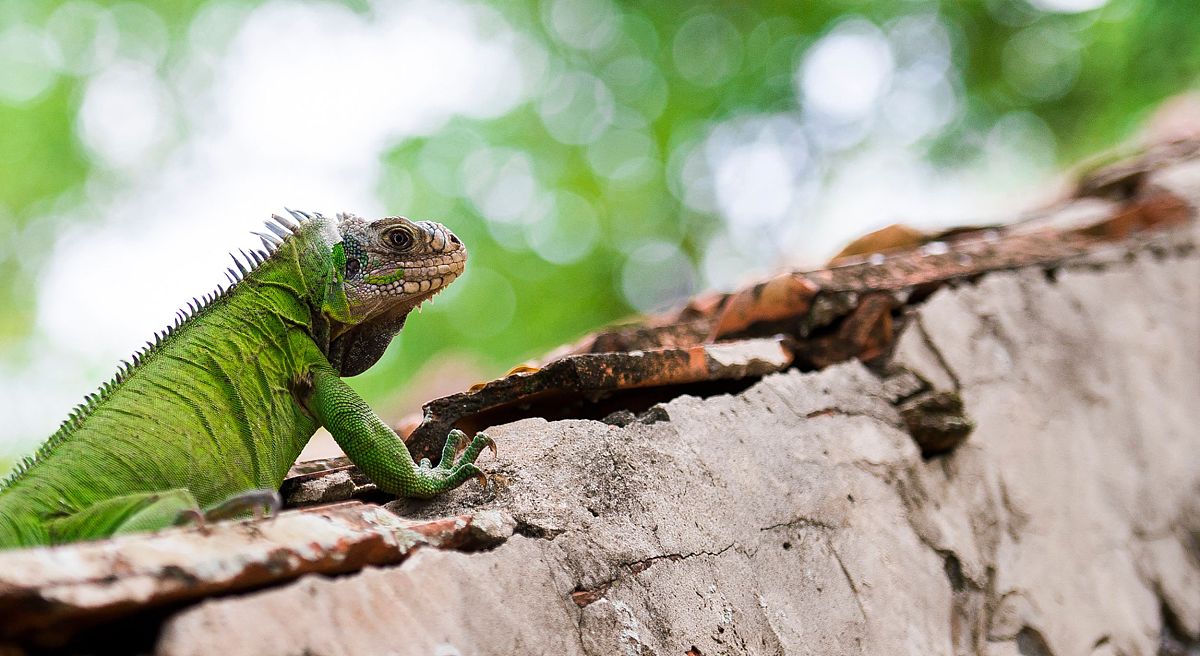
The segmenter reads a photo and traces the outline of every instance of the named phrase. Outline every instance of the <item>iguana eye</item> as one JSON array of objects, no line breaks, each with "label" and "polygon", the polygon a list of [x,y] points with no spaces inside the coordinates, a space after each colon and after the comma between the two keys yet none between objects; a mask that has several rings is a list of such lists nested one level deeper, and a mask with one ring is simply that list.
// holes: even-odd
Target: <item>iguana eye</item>
[{"label": "iguana eye", "polygon": [[405,250],[412,246],[413,242],[412,236],[407,230],[401,229],[395,229],[385,234],[385,240],[389,245],[398,250]]}]

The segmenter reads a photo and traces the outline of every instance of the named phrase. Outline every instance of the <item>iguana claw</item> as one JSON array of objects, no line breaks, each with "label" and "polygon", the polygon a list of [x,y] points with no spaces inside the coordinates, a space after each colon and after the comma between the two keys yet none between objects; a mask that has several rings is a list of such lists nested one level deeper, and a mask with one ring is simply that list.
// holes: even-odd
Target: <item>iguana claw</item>
[{"label": "iguana claw", "polygon": [[[484,433],[477,433],[459,456],[458,449],[467,436],[461,430],[455,429],[448,434],[439,464],[432,470],[441,472],[450,487],[454,487],[469,478],[477,478],[482,486],[487,487],[488,476],[476,466],[475,462],[485,447],[490,449],[495,457],[497,453],[496,443]],[[421,462],[422,469],[428,470],[428,460],[424,458]]]},{"label": "iguana claw", "polygon": [[477,458],[484,448],[489,448],[492,452],[494,458],[497,454],[497,448],[493,439],[483,433],[477,433],[463,453],[459,463],[474,463]]}]

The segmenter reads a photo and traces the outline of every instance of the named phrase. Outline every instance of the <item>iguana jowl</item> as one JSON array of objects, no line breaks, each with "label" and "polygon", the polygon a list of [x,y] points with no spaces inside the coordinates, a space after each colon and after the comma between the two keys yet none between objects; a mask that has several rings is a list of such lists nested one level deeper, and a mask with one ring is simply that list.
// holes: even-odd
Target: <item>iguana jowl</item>
[{"label": "iguana jowl", "polygon": [[450,433],[440,464],[416,463],[397,436],[342,379],[374,365],[409,313],[462,274],[467,252],[460,240],[441,224],[390,217],[372,221],[346,214],[334,219],[292,211],[295,221],[275,216],[262,236],[265,250],[234,258],[230,287],[189,305],[189,311],[77,408],[54,435],[0,487],[0,548],[68,542],[165,527],[196,511],[279,486],[293,461],[319,426],[326,427],[346,453],[382,490],[401,496],[431,497],[482,474],[473,461],[493,441],[478,434],[455,462],[462,432]]}]

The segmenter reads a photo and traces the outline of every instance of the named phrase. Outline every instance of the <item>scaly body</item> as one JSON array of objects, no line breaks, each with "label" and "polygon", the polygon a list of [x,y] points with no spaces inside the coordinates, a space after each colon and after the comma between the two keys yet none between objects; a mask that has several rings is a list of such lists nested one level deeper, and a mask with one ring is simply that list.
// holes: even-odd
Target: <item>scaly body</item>
[{"label": "scaly body", "polygon": [[234,274],[234,285],[204,301],[118,373],[117,377],[79,407],[52,438],[0,490],[0,548],[65,542],[170,526],[188,515],[238,497],[278,488],[293,461],[319,426],[325,425],[349,456],[384,490],[403,496],[433,496],[480,474],[473,461],[490,440],[478,435],[456,464],[453,457],[462,434],[452,433],[439,467],[414,463],[403,443],[339,377],[360,373],[377,360],[410,311],[462,273],[467,251],[444,226],[394,217],[371,222],[347,215],[334,220],[295,213],[298,224],[280,218],[263,239],[268,251],[252,253]]}]

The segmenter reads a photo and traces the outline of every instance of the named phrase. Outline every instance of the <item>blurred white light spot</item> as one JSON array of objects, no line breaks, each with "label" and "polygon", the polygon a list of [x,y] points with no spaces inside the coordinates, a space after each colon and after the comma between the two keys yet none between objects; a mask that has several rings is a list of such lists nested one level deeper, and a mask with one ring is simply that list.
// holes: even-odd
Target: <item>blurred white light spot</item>
[{"label": "blurred white light spot", "polygon": [[738,147],[726,156],[717,166],[716,179],[717,197],[723,214],[736,224],[746,227],[766,225],[782,218],[791,205],[793,175],[790,165],[777,144],[758,142]]},{"label": "blurred white light spot", "polygon": [[679,181],[677,185],[673,184],[671,188],[673,193],[686,205],[693,210],[704,213],[716,212],[717,206],[715,184],[704,149],[698,144],[678,147],[672,152],[668,162],[668,173],[671,179]]},{"label": "blurred white light spot", "polygon": [[563,265],[575,262],[583,258],[594,248],[599,231],[597,212],[587,200],[571,192],[560,191],[553,196],[552,208],[526,227],[528,245],[542,258],[553,263]]},{"label": "blurred white light spot", "polygon": [[660,70],[644,58],[637,56],[626,56],[612,62],[604,68],[601,74],[603,79],[609,84],[617,100],[626,106],[634,108],[640,113],[643,121],[653,120],[660,116],[667,104],[667,84]]},{"label": "blurred white light spot", "polygon": [[507,278],[491,269],[476,265],[468,267],[462,278],[446,291],[455,290],[455,320],[449,323],[464,335],[477,339],[496,335],[507,329],[515,316],[516,306],[516,297],[511,284]]},{"label": "blurred white light spot", "polygon": [[572,47],[587,50],[597,50],[611,43],[617,33],[618,14],[609,0],[556,0],[550,4],[546,13],[545,20],[553,35],[561,42]]},{"label": "blurred white light spot", "polygon": [[605,81],[614,86],[636,90],[640,89],[655,72],[655,67],[647,60],[637,55],[628,55],[615,60],[604,67],[603,77]]},{"label": "blurred white light spot", "polygon": [[225,66],[213,83],[224,93],[218,118],[234,137],[269,161],[332,167],[369,167],[363,158],[401,136],[430,133],[441,127],[453,113],[483,117],[510,110],[524,95],[522,72],[512,48],[511,31],[497,29],[489,13],[456,3],[381,3],[369,17],[332,4],[268,3],[251,13],[227,52],[227,61],[241,64]]},{"label": "blurred white light spot", "polygon": [[235,37],[250,10],[246,5],[228,0],[212,0],[202,5],[188,27],[188,44],[190,52],[193,56],[201,56],[214,55],[224,50],[230,41]]},{"label": "blurred white light spot", "polygon": [[869,114],[888,87],[893,70],[893,57],[888,43],[878,28],[865,20],[850,20],[841,23],[810,48],[796,74],[796,80],[798,91],[810,108],[846,121],[858,120]]},{"label": "blurred white light spot", "polygon": [[695,286],[695,276],[691,262],[675,243],[653,240],[636,247],[629,253],[621,272],[621,288],[624,296],[631,305],[641,312],[660,311],[692,294]]},{"label": "blurred white light spot", "polygon": [[146,159],[161,142],[167,131],[170,99],[152,69],[143,65],[126,63],[113,66],[92,77],[87,84],[79,112],[77,128],[80,139],[94,155],[106,165],[116,168],[131,168],[146,163]]},{"label": "blurred white light spot", "polygon": [[[407,168],[395,166],[390,166],[384,171],[383,178],[380,183],[380,193],[389,207],[411,207],[416,191],[415,172]],[[421,204],[428,211],[430,203],[428,197],[434,194],[426,194],[425,203]],[[435,218],[440,214],[433,214],[429,217],[408,217],[411,218]]]},{"label": "blurred white light spot", "polygon": [[864,142],[874,131],[877,118],[875,114],[869,114],[857,120],[846,121],[844,118],[818,112],[805,111],[803,117],[807,134],[812,143],[814,151],[828,157],[842,151],[847,151]]},{"label": "blurred white light spot", "polygon": [[957,98],[951,86],[943,81],[930,87],[898,85],[885,97],[883,117],[903,143],[910,143],[935,134],[956,116],[958,108]]},{"label": "blurred white light spot", "polygon": [[1056,99],[1066,94],[1074,85],[1081,66],[1080,45],[1074,36],[1061,29],[1045,25],[1035,25],[1018,32],[1004,45],[1002,67],[1005,79],[1019,92],[1029,98],[1042,101]]},{"label": "blurred white light spot", "polygon": [[463,161],[461,176],[464,191],[485,219],[510,223],[528,221],[528,211],[537,186],[534,178],[532,161],[527,154],[513,150],[484,148],[474,152]]},{"label": "blurred white light spot", "polygon": [[1029,0],[1030,4],[1043,11],[1061,13],[1078,13],[1098,9],[1108,4],[1108,0]]},{"label": "blurred white light spot", "polygon": [[[508,223],[497,221],[489,221],[485,224],[492,239],[503,248],[509,251],[526,251],[530,248],[526,241],[524,226],[516,223]],[[534,206],[537,211],[544,211],[542,205],[539,203]]]},{"label": "blurred white light spot", "polygon": [[594,171],[614,182],[639,183],[651,180],[658,170],[657,149],[655,143],[648,135],[641,131],[613,129],[607,132],[588,148],[588,161]]},{"label": "blurred white light spot", "polygon": [[768,233],[791,214],[804,176],[808,173],[810,148],[806,141],[804,124],[787,114],[740,117],[718,124],[706,137],[701,148],[694,150],[680,171],[685,203],[700,211],[717,211],[735,228],[731,233],[739,242],[759,240],[761,234]]},{"label": "blurred white light spot", "polygon": [[51,87],[57,77],[57,73],[52,63],[56,56],[53,42],[47,39],[45,35],[22,23],[17,23],[0,33],[0,102],[17,105],[32,103],[44,95]]},{"label": "blurred white light spot", "polygon": [[117,52],[119,37],[118,25],[108,10],[94,3],[85,1],[70,1],[59,6],[50,16],[46,25],[47,31],[56,40],[61,58],[59,64],[63,71],[78,75],[86,75],[104,68],[110,64]]},{"label": "blurred white light spot", "polygon": [[118,53],[121,58],[139,61],[156,67],[166,56],[168,44],[167,28],[158,14],[144,5],[132,3],[123,3],[114,6],[111,11],[119,31]]},{"label": "blurred white light spot", "polygon": [[936,15],[909,15],[898,19],[888,26],[887,34],[891,43],[896,68],[903,69],[921,68],[939,77],[944,76],[950,67],[951,59],[951,39],[944,25]]},{"label": "blurred white light spot", "polygon": [[[18,455],[27,450],[31,452],[42,441],[49,436],[72,408],[83,400],[83,394],[95,391],[102,379],[107,379],[115,370],[116,361],[107,362],[101,367],[65,366],[59,353],[44,348],[48,343],[36,335],[13,364],[0,363],[0,394],[5,400],[4,432],[0,436],[0,456],[6,457]],[[7,473],[0,471],[0,477]]]},{"label": "blurred white light spot", "polygon": [[985,149],[988,166],[997,182],[1013,187],[1026,187],[1033,186],[1054,171],[1056,159],[1056,141],[1052,131],[1040,117],[1029,112],[1013,112],[1001,117],[987,134]]},{"label": "blurred white light spot", "polygon": [[[466,187],[463,176],[479,172],[463,170],[463,165],[467,154],[485,149],[485,144],[481,136],[473,130],[461,128],[446,128],[430,139],[421,147],[417,159],[417,167],[421,175],[430,186],[439,193],[448,197],[458,196]],[[477,166],[487,164],[489,175],[491,158],[477,161]]]},{"label": "blurred white light spot", "polygon": [[726,234],[718,234],[708,242],[703,258],[702,265],[705,278],[705,289],[724,291],[730,291],[745,284],[761,279],[766,276],[773,261],[752,257],[737,251],[732,246],[734,241]]},{"label": "blurred white light spot", "polygon": [[594,142],[613,121],[615,105],[612,93],[602,81],[587,73],[575,72],[559,75],[538,104],[538,111],[547,130],[553,137],[564,144],[579,145]]},{"label": "blurred white light spot", "polygon": [[726,19],[712,14],[704,14],[690,17],[678,30],[672,44],[673,61],[676,68],[685,79],[698,86],[715,87],[728,79],[738,71],[743,57],[741,33]]}]

